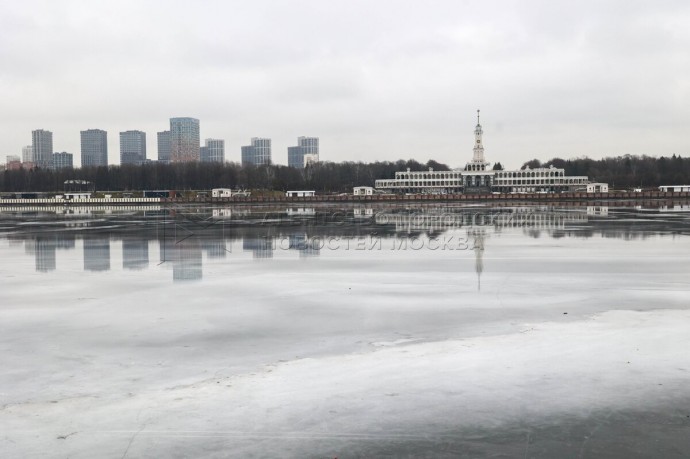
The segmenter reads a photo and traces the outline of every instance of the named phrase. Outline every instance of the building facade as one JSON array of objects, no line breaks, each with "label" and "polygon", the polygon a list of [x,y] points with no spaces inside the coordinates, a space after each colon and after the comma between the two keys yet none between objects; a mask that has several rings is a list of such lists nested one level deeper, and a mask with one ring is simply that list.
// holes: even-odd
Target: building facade
[{"label": "building facade", "polygon": [[205,144],[202,148],[201,146],[202,152],[200,156],[202,162],[214,162],[223,163],[225,162],[224,147],[224,140],[220,139],[209,139],[211,138],[205,140]]},{"label": "building facade", "polygon": [[241,147],[241,151],[242,165],[249,165],[247,164],[260,165],[271,164],[271,139],[267,138],[255,138],[257,137],[251,139],[251,145]]},{"label": "building facade", "polygon": [[73,168],[73,156],[71,153],[63,152],[57,152],[53,154],[53,169]]},{"label": "building facade", "polygon": [[210,162],[210,152],[208,147],[206,146],[201,146],[200,149],[200,162]]},{"label": "building facade", "polygon": [[34,162],[33,149],[32,145],[29,145],[22,148],[22,157],[21,161],[24,163],[32,163]]},{"label": "building facade", "polygon": [[191,162],[200,160],[200,127],[198,119],[186,117],[170,118],[170,162]]},{"label": "building facade", "polygon": [[157,158],[159,162],[168,163],[170,162],[171,150],[171,140],[170,131],[163,131],[157,133]]},{"label": "building facade", "polygon": [[107,131],[98,129],[89,129],[81,132],[81,167],[96,166],[108,166],[108,160]]},{"label": "building facade", "polygon": [[134,130],[129,130],[131,131],[120,132],[120,164],[123,165],[127,164],[140,165],[146,160],[146,136],[145,132]]},{"label": "building facade", "polygon": [[459,193],[549,193],[586,190],[588,176],[566,176],[564,170],[553,167],[532,169],[528,167],[521,170],[506,171],[489,169],[489,164],[484,158],[483,134],[478,112],[477,124],[474,133],[475,137],[472,160],[466,164],[464,168],[450,171],[413,171],[395,172],[395,179],[381,179],[375,181],[375,188],[390,192],[405,193],[442,194]]},{"label": "building facade", "polygon": [[42,168],[48,168],[52,167],[53,143],[53,139],[52,132],[43,129],[40,129],[32,131],[32,149],[34,161],[33,161],[36,166]]},{"label": "building facade", "polygon": [[20,157],[16,155],[7,155],[6,157],[6,161],[5,170],[18,170],[22,168],[22,162]]},{"label": "building facade", "polygon": [[303,136],[298,138],[298,145],[293,147],[288,147],[288,167],[303,168],[310,163],[314,163],[319,161],[319,137],[305,137]]}]

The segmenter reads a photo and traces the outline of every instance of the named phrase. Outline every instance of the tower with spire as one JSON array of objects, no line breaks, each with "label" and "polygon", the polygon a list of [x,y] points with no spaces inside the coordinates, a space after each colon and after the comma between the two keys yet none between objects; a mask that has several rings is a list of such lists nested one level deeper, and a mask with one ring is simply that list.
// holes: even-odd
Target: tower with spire
[{"label": "tower with spire", "polygon": [[482,143],[482,137],[483,131],[480,122],[480,110],[477,110],[477,124],[474,132],[475,136],[475,144],[473,150],[473,162],[484,163],[484,149]]},{"label": "tower with spire", "polygon": [[485,171],[490,164],[485,160],[483,143],[482,139],[483,131],[480,121],[480,110],[477,110],[477,124],[474,131],[475,141],[473,151],[473,157],[471,162],[467,163],[465,170],[468,171]]}]

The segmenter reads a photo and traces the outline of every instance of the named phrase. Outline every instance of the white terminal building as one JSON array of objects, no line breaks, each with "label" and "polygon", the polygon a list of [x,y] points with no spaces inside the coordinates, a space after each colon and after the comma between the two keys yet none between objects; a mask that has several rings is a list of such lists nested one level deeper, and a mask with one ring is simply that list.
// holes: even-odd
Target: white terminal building
[{"label": "white terminal building", "polygon": [[490,164],[484,159],[483,132],[479,119],[479,109],[477,115],[477,124],[474,132],[475,138],[472,160],[466,164],[464,168],[450,171],[409,171],[395,172],[395,179],[380,179],[375,181],[375,188],[389,192],[435,194],[468,193],[488,193],[492,192],[509,193],[522,193],[587,191],[588,176],[565,176],[565,170],[554,167],[516,170],[510,171],[489,169]]}]

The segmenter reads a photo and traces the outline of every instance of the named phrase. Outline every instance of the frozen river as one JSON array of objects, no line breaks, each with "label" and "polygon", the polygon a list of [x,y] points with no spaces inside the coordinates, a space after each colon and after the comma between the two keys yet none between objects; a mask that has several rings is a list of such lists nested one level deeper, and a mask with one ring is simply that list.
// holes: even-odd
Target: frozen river
[{"label": "frozen river", "polygon": [[0,209],[0,457],[140,458],[181,457],[340,457],[681,458],[690,453],[690,206],[654,208],[573,207],[391,206],[333,207],[160,207],[112,209]]}]

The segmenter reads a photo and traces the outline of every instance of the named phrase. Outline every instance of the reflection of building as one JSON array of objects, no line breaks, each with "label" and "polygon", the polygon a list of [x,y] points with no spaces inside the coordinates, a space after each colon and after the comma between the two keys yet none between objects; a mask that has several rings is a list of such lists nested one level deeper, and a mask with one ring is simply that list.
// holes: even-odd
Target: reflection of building
[{"label": "reflection of building", "polygon": [[369,219],[373,217],[374,215],[373,208],[367,208],[359,207],[353,209],[353,215],[355,219]]},{"label": "reflection of building", "polygon": [[139,270],[147,268],[149,264],[149,245],[147,240],[135,238],[135,239],[126,238],[122,240],[123,262],[123,268],[130,270]]},{"label": "reflection of building", "polygon": [[271,139],[265,138],[255,138],[257,137],[251,139],[251,145],[241,147],[241,151],[242,165],[244,166],[250,164],[258,165],[271,164]]},{"label": "reflection of building", "polygon": [[200,135],[199,120],[194,118],[184,117],[170,118],[170,137],[171,141],[170,162],[182,162],[199,161],[200,157]]},{"label": "reflection of building", "polygon": [[[56,268],[56,242],[55,237],[39,237],[32,241],[35,245],[35,269],[39,272],[45,272],[54,271]],[[31,241],[27,241],[28,244]]]},{"label": "reflection of building", "polygon": [[607,216],[608,214],[608,206],[588,206],[586,211],[587,215],[592,216]]},{"label": "reflection of building", "polygon": [[107,135],[106,131],[98,129],[90,129],[85,131],[81,131],[81,167],[94,166],[107,166],[108,162]]},{"label": "reflection of building", "polygon": [[172,264],[174,282],[181,281],[198,280],[202,279],[203,271],[203,264],[201,247],[196,237],[192,237],[179,240],[174,238],[162,239],[159,240],[160,247],[161,263],[168,263]]},{"label": "reflection of building", "polygon": [[95,237],[86,237],[83,241],[84,270],[91,271],[106,271],[110,270],[110,241],[108,237],[97,238]]},{"label": "reflection of building", "polygon": [[498,230],[502,228],[559,229],[563,229],[567,223],[587,223],[587,212],[558,212],[544,208],[527,207],[498,209],[474,209],[468,208],[460,210],[446,209],[440,207],[427,209],[423,211],[383,212],[375,214],[376,225],[394,225],[396,232],[434,232],[471,227],[493,227]]},{"label": "reflection of building", "polygon": [[56,233],[56,248],[66,250],[71,250],[75,248],[75,235],[69,232],[67,233]]},{"label": "reflection of building", "polygon": [[294,217],[304,217],[308,216],[311,217],[316,215],[316,211],[315,208],[287,208],[285,211],[287,216]]},{"label": "reflection of building", "polygon": [[315,256],[320,254],[320,247],[314,245],[314,241],[309,239],[306,233],[290,234],[289,237],[289,249],[298,251],[301,258],[302,257]]},{"label": "reflection of building", "polygon": [[120,132],[120,164],[122,165],[126,164],[141,165],[146,159],[146,136],[145,132],[134,130],[129,130],[131,131]]},{"label": "reflection of building", "polygon": [[252,237],[254,238],[245,237],[243,240],[243,250],[253,252],[253,257],[258,259],[269,258],[273,258],[273,243],[272,239],[268,238]]},{"label": "reflection of building", "polygon": [[319,137],[298,137],[298,145],[293,147],[288,147],[288,167],[303,168],[309,163],[317,163],[319,160]]},{"label": "reflection of building", "polygon": [[228,252],[225,240],[221,239],[217,239],[203,238],[201,241],[201,246],[204,251],[209,259],[220,259],[225,258]]},{"label": "reflection of building", "polygon": [[472,159],[462,170],[458,169],[450,171],[413,171],[395,172],[395,179],[380,179],[375,182],[375,188],[393,192],[426,193],[435,194],[458,193],[486,193],[490,192],[513,193],[556,192],[574,191],[587,188],[588,178],[584,176],[566,176],[564,170],[555,167],[531,169],[527,167],[522,170],[513,171],[489,170],[489,163],[484,159],[483,132],[478,116],[478,123],[474,131],[475,139]]},{"label": "reflection of building", "polygon": [[215,219],[231,219],[233,213],[231,208],[214,208],[212,211],[212,217]]}]

